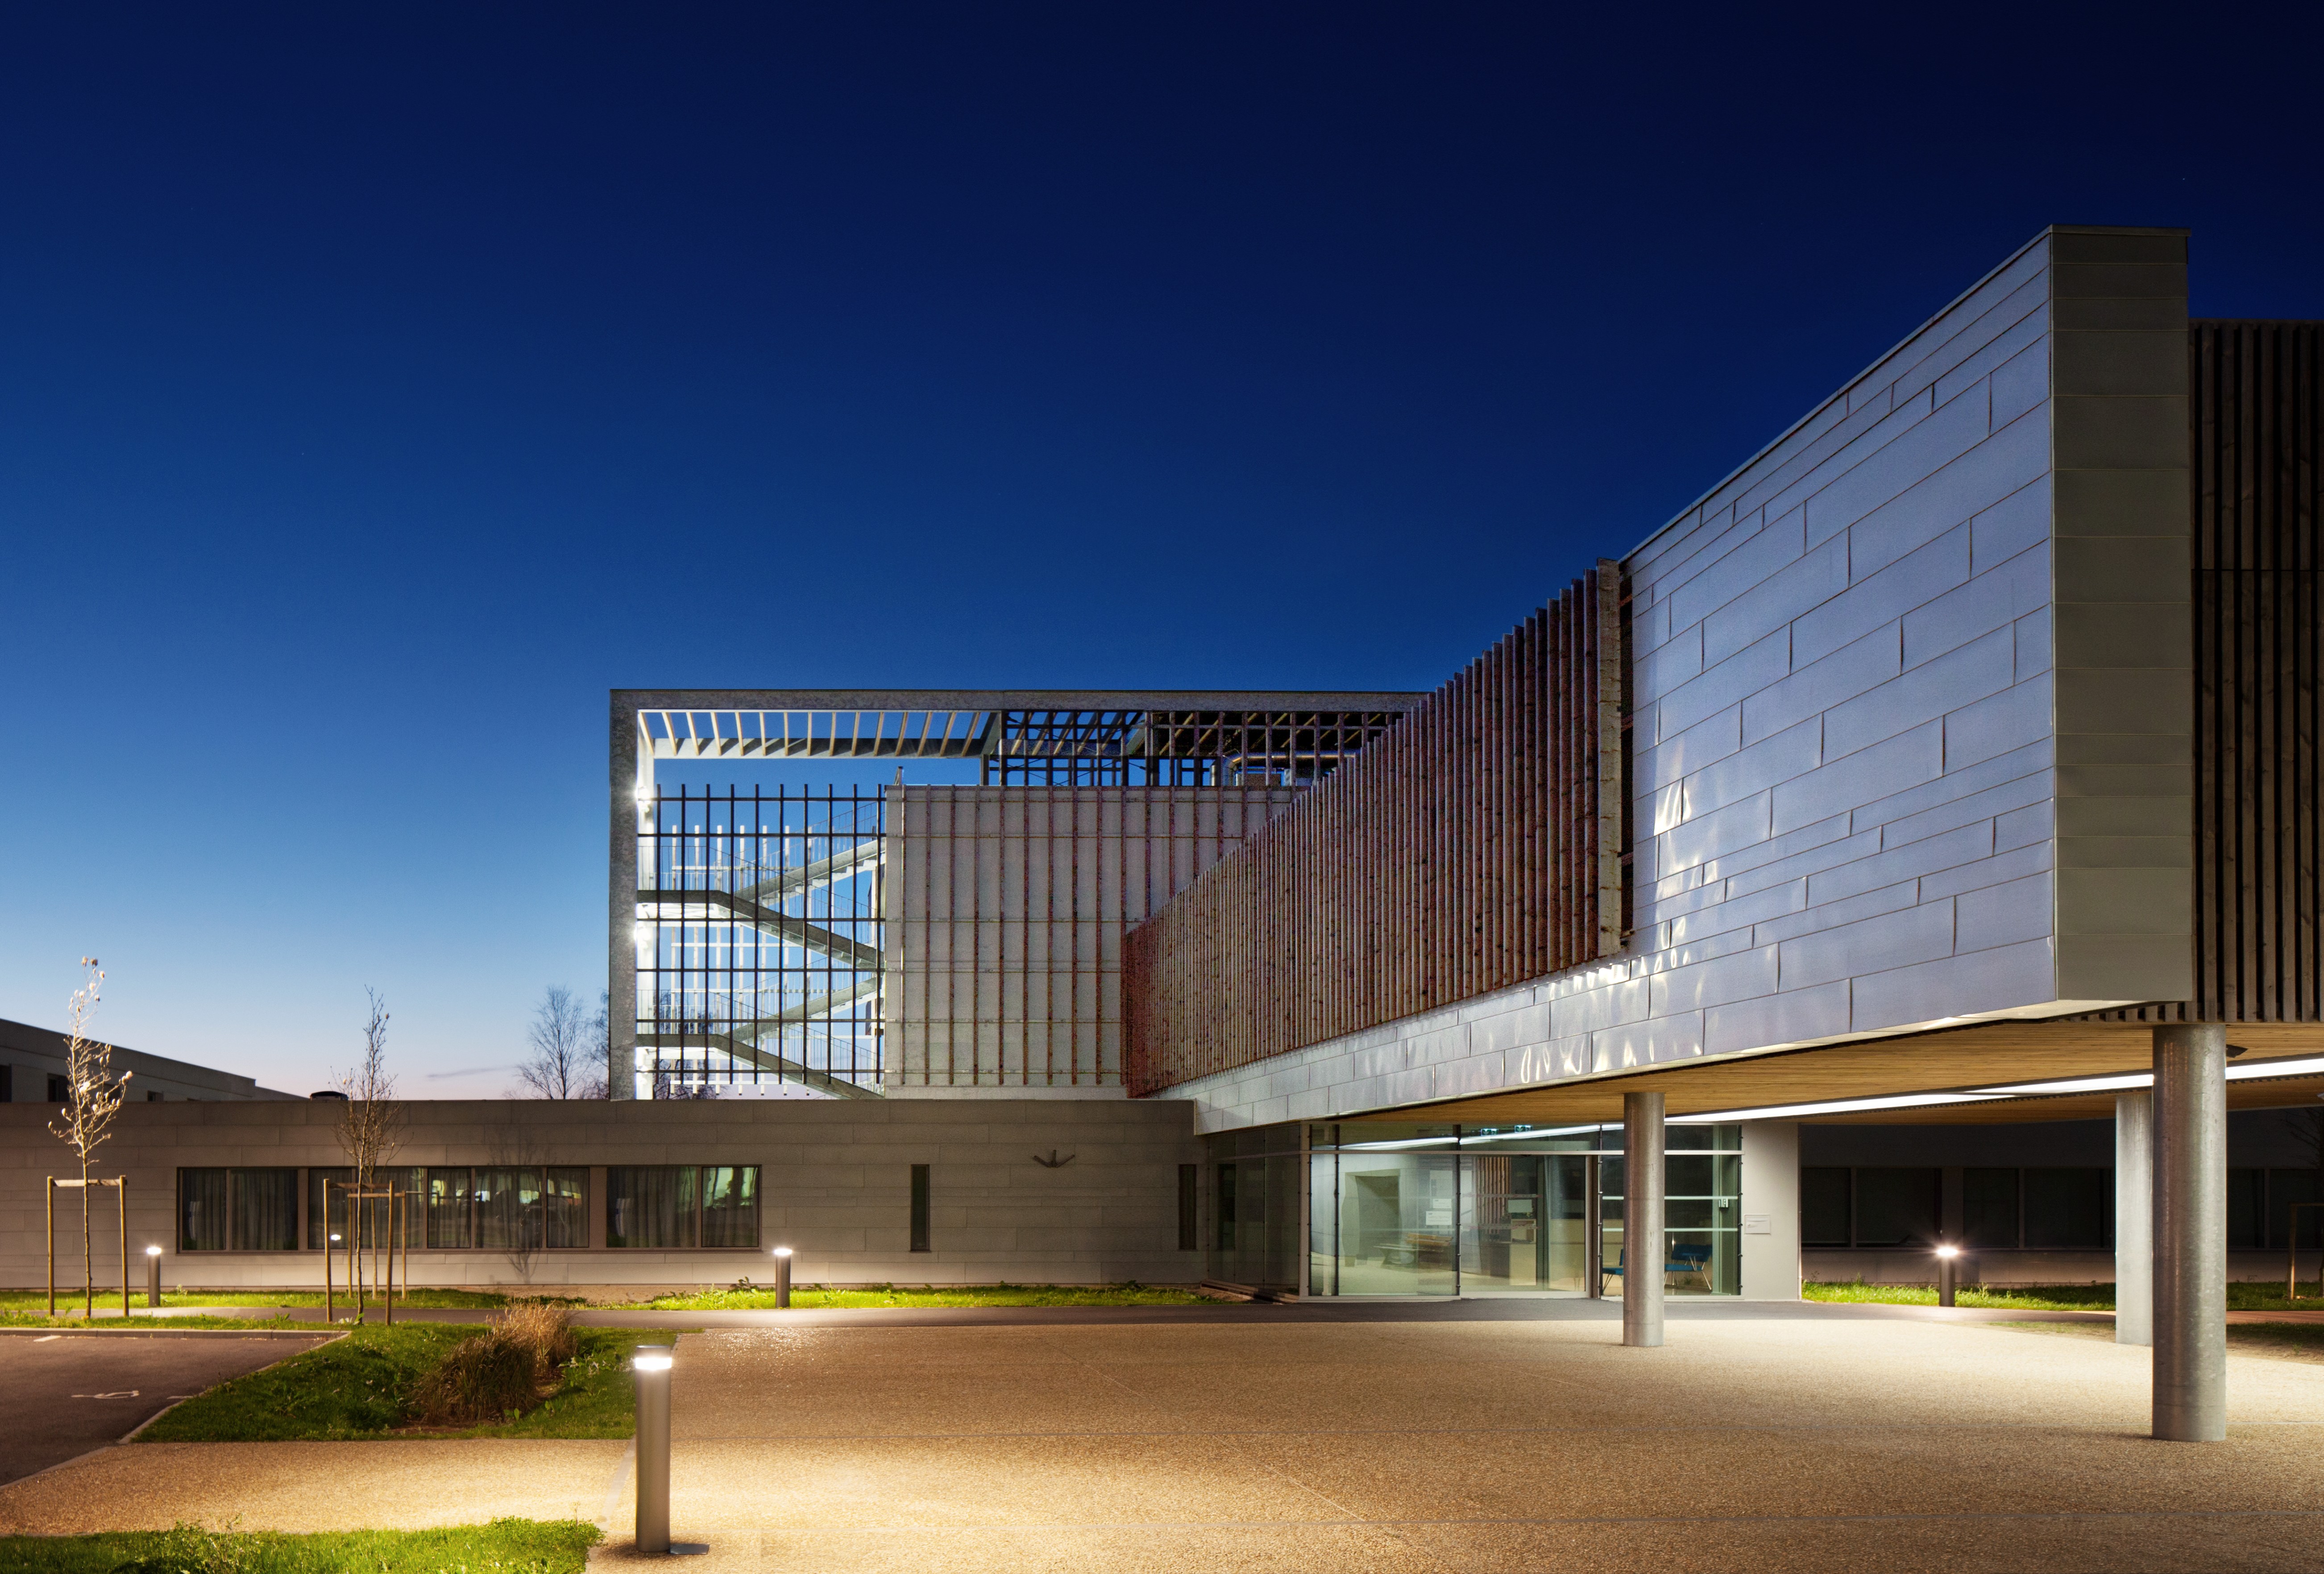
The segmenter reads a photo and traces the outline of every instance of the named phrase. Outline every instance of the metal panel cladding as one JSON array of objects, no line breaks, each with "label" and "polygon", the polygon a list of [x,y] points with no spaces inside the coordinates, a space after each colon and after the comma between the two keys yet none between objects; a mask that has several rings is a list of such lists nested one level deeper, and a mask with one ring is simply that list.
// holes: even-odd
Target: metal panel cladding
[{"label": "metal panel cladding", "polygon": [[1125,946],[1125,1018],[1130,1091],[1144,1094],[1614,955],[1627,934],[1627,599],[1618,564],[1604,560],[1569,587],[1128,935]]}]

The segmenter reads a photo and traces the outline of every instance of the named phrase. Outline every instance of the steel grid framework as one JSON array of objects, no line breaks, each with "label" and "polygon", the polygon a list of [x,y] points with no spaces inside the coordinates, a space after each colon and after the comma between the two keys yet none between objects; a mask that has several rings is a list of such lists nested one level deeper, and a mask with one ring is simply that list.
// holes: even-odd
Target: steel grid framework
[{"label": "steel grid framework", "polygon": [[841,1098],[875,1096],[882,1071],[881,888],[885,845],[883,796],[877,791],[768,789],[696,791],[656,791],[640,813],[634,902],[637,999],[632,1091],[647,1096],[696,1096],[718,1085],[788,1082]]},{"label": "steel grid framework", "polygon": [[[1426,696],[1399,692],[837,690],[614,690],[611,697],[610,1082],[615,1097],[669,1095],[726,1081],[795,1081],[842,1097],[867,1093],[879,1082],[885,1024],[880,957],[884,942],[876,895],[884,850],[883,805],[872,795],[816,796],[844,822],[820,827],[829,850],[810,853],[754,817],[785,797],[781,792],[668,795],[653,782],[656,761],[976,761],[985,787],[1257,788],[1305,786],[1329,776]],[[798,870],[844,851],[858,858],[844,879],[816,884],[796,899],[837,904],[825,910],[752,897],[718,859]],[[680,829],[667,815],[687,803],[724,817]],[[687,838],[709,838],[698,857]]]}]

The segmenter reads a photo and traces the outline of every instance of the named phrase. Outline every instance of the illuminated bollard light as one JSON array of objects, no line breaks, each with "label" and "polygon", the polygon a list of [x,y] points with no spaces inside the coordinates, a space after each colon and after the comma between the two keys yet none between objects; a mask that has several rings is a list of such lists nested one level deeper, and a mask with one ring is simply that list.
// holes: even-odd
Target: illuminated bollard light
[{"label": "illuminated bollard light", "polygon": [[1957,1270],[1960,1248],[1950,1244],[1941,1244],[1935,1248],[1938,1260],[1938,1303],[1942,1307],[1953,1307],[1956,1303]]},{"label": "illuminated bollard light", "polygon": [[792,1249],[787,1247],[772,1248],[775,1266],[775,1284],[776,1304],[779,1309],[789,1309],[791,1302]]},{"label": "illuminated bollard light", "polygon": [[673,1346],[642,1345],[636,1347],[632,1361],[636,1387],[635,1418],[636,1492],[635,1541],[640,1552],[667,1553],[670,1551],[669,1503],[670,1469],[669,1395]]},{"label": "illuminated bollard light", "polygon": [[147,1264],[147,1303],[150,1308],[159,1308],[162,1305],[161,1266],[161,1247],[150,1245],[145,1250]]}]

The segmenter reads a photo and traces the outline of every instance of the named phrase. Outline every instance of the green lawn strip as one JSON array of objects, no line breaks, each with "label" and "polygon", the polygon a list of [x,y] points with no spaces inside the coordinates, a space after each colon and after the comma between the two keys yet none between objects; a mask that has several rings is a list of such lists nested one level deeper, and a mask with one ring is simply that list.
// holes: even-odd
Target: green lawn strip
[{"label": "green lawn strip", "polygon": [[356,1327],[344,1339],[300,1354],[273,1367],[226,1383],[169,1411],[140,1435],[140,1441],[249,1441],[377,1440],[418,1436],[573,1438],[628,1438],[633,1431],[632,1386],[624,1363],[637,1339],[634,1330],[576,1329],[579,1355],[568,1367],[558,1391],[533,1411],[513,1421],[451,1431],[410,1431],[410,1397],[416,1384],[460,1340],[484,1330],[475,1324],[410,1323]]},{"label": "green lawn strip", "polygon": [[[321,1307],[325,1302],[321,1291],[258,1289],[208,1292],[169,1291],[162,1295],[163,1306],[255,1306]],[[512,1298],[503,1293],[450,1289],[422,1288],[397,1293],[397,1306],[454,1309],[497,1308],[507,1305]],[[0,1291],[0,1312],[45,1312],[48,1300],[44,1292]],[[109,1294],[100,1290],[95,1302],[100,1315],[109,1305],[117,1313],[120,1299],[117,1287]],[[69,1304],[77,1315],[81,1308],[81,1295],[77,1286],[69,1296],[60,1292],[58,1300],[60,1313]],[[336,1307],[350,1306],[350,1295],[343,1289],[333,1297]],[[579,1300],[542,1297],[555,1303],[580,1305]],[[143,1307],[144,1293],[141,1289],[133,1295],[134,1308]],[[366,1298],[375,1311],[380,1302],[375,1289]]]},{"label": "green lawn strip", "polygon": [[[1963,1286],[1956,1293],[1959,1306],[2016,1310],[2113,1310],[2115,1302],[2112,1284],[1994,1287]],[[1828,1302],[1936,1305],[1937,1293],[1933,1284],[1868,1284],[1862,1282],[1803,1284],[1803,1299]],[[2228,1311],[2324,1311],[2324,1300],[2313,1295],[2287,1301],[2281,1282],[2231,1282],[2227,1286]]]},{"label": "green lawn strip", "polygon": [[38,1313],[0,1312],[0,1328],[36,1328],[85,1334],[134,1334],[187,1329],[240,1330],[300,1330],[320,1333],[330,1330],[318,1321],[303,1321],[286,1317],[250,1318],[186,1316],[143,1318],[134,1316],[125,1323],[119,1317],[87,1321],[78,1317],[50,1319]]},{"label": "green lawn strip", "polygon": [[[1987,1288],[1963,1286],[1956,1293],[1958,1306],[2010,1310],[2113,1310],[2115,1287],[2108,1284],[2080,1285],[2036,1285]],[[1803,1300],[1824,1302],[1935,1306],[1939,1301],[1934,1285],[1885,1284],[1809,1282],[1802,1285]]]},{"label": "green lawn strip", "polygon": [[[887,1284],[842,1287],[800,1286],[794,1289],[790,1305],[795,1309],[1122,1306],[1211,1304],[1207,1299],[1184,1290],[1129,1284],[1095,1286],[1022,1285],[1006,1284],[971,1286],[900,1287]],[[647,1309],[699,1311],[771,1310],[778,1306],[774,1292],[755,1287],[659,1297],[641,1304]]]},{"label": "green lawn strip", "polygon": [[294,1534],[207,1531],[184,1525],[165,1533],[131,1532],[62,1537],[0,1536],[0,1567],[14,1574],[110,1574],[134,1569],[140,1574],[582,1574],[589,1548],[602,1538],[596,1527],[577,1522],[542,1522],[509,1518],[481,1525],[406,1532],[370,1531]]},{"label": "green lawn strip", "polygon": [[[2296,1360],[2324,1361],[2324,1325],[2301,1323],[2228,1324],[2226,1330],[2227,1347],[2234,1354]],[[2038,1321],[1992,1321],[1973,1325],[1980,1328],[2115,1341],[2112,1323]]]}]

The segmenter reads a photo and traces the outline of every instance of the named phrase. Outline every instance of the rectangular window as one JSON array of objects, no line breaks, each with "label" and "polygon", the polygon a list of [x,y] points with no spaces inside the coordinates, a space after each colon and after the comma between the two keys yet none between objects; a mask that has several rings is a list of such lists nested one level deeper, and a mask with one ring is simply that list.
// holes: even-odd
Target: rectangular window
[{"label": "rectangular window", "polygon": [[2299,1223],[2298,1246],[2312,1248],[2318,1244],[2320,1220],[2319,1210],[2303,1208],[2296,1216],[2291,1211],[2293,1204],[2319,1201],[2317,1170],[2306,1166],[2295,1168],[2274,1168],[2269,1171],[2266,1183],[2267,1247],[2282,1249],[2291,1245],[2291,1228],[2295,1216]]},{"label": "rectangular window", "polygon": [[706,1248],[755,1248],[760,1241],[756,1166],[706,1166],[702,1172],[703,1223],[701,1242]]},{"label": "rectangular window", "polygon": [[588,1247],[587,1168],[551,1166],[545,1172],[543,1192],[543,1244],[549,1249],[580,1249]]},{"label": "rectangular window", "polygon": [[1217,1192],[1216,1212],[1217,1250],[1232,1251],[1236,1246],[1237,1197],[1237,1165],[1231,1162],[1217,1165]]},{"label": "rectangular window", "polygon": [[909,1249],[914,1252],[932,1251],[930,1209],[930,1165],[916,1164],[910,1167],[910,1234]]},{"label": "rectangular window", "polygon": [[1962,1188],[1963,1244],[1970,1247],[2015,1247],[2019,1246],[2019,1172],[2015,1168],[1964,1168]]},{"label": "rectangular window", "polygon": [[1178,1166],[1177,1206],[1177,1250],[1191,1251],[1199,1249],[1198,1205],[1199,1165],[1192,1164],[1183,1164]]},{"label": "rectangular window", "polygon": [[180,1251],[285,1251],[297,1247],[298,1171],[294,1168],[207,1168],[179,1171]]},{"label": "rectangular window", "polygon": [[[321,1249],[325,1242],[325,1201],[330,1210],[328,1233],[345,1239],[349,1235],[357,1206],[343,1191],[354,1180],[351,1167],[309,1169],[307,1187],[307,1249]],[[425,1245],[424,1223],[425,1171],[410,1166],[375,1171],[371,1190],[393,1188],[399,1194],[394,1204],[404,1232],[403,1245],[415,1248]],[[361,1205],[365,1213],[360,1238],[367,1245],[384,1239],[389,1230],[387,1199],[373,1198]],[[331,1183],[327,1199],[325,1193],[326,1182]]]},{"label": "rectangular window", "polygon": [[48,1074],[47,1079],[48,1102],[60,1104],[66,1103],[69,1098],[69,1086],[68,1077],[59,1074]]},{"label": "rectangular window", "polygon": [[2114,1176],[2111,1168],[2027,1168],[2024,1173],[2025,1247],[2060,1249],[2111,1247],[2114,1233]]},{"label": "rectangular window", "polygon": [[426,1245],[430,1249],[466,1249],[474,1245],[473,1178],[468,1167],[431,1167],[426,1171]]},{"label": "rectangular window", "polygon": [[[757,1246],[759,1170],[757,1166],[619,1166],[608,1170],[608,1247],[673,1249]],[[715,1192],[706,1210],[706,1192]]]},{"label": "rectangular window", "polygon": [[1850,1171],[1843,1167],[1803,1167],[1801,1172],[1802,1241],[1807,1247],[1848,1247],[1850,1243]]},{"label": "rectangular window", "polygon": [[2264,1205],[2265,1192],[2265,1171],[2258,1168],[2231,1168],[2227,1177],[2227,1245],[2230,1249],[2253,1249],[2264,1247]]},{"label": "rectangular window", "polygon": [[1937,1235],[1941,1172],[1936,1168],[1866,1167],[1856,1170],[1853,1241],[1857,1247],[1892,1247],[1933,1243]]}]

